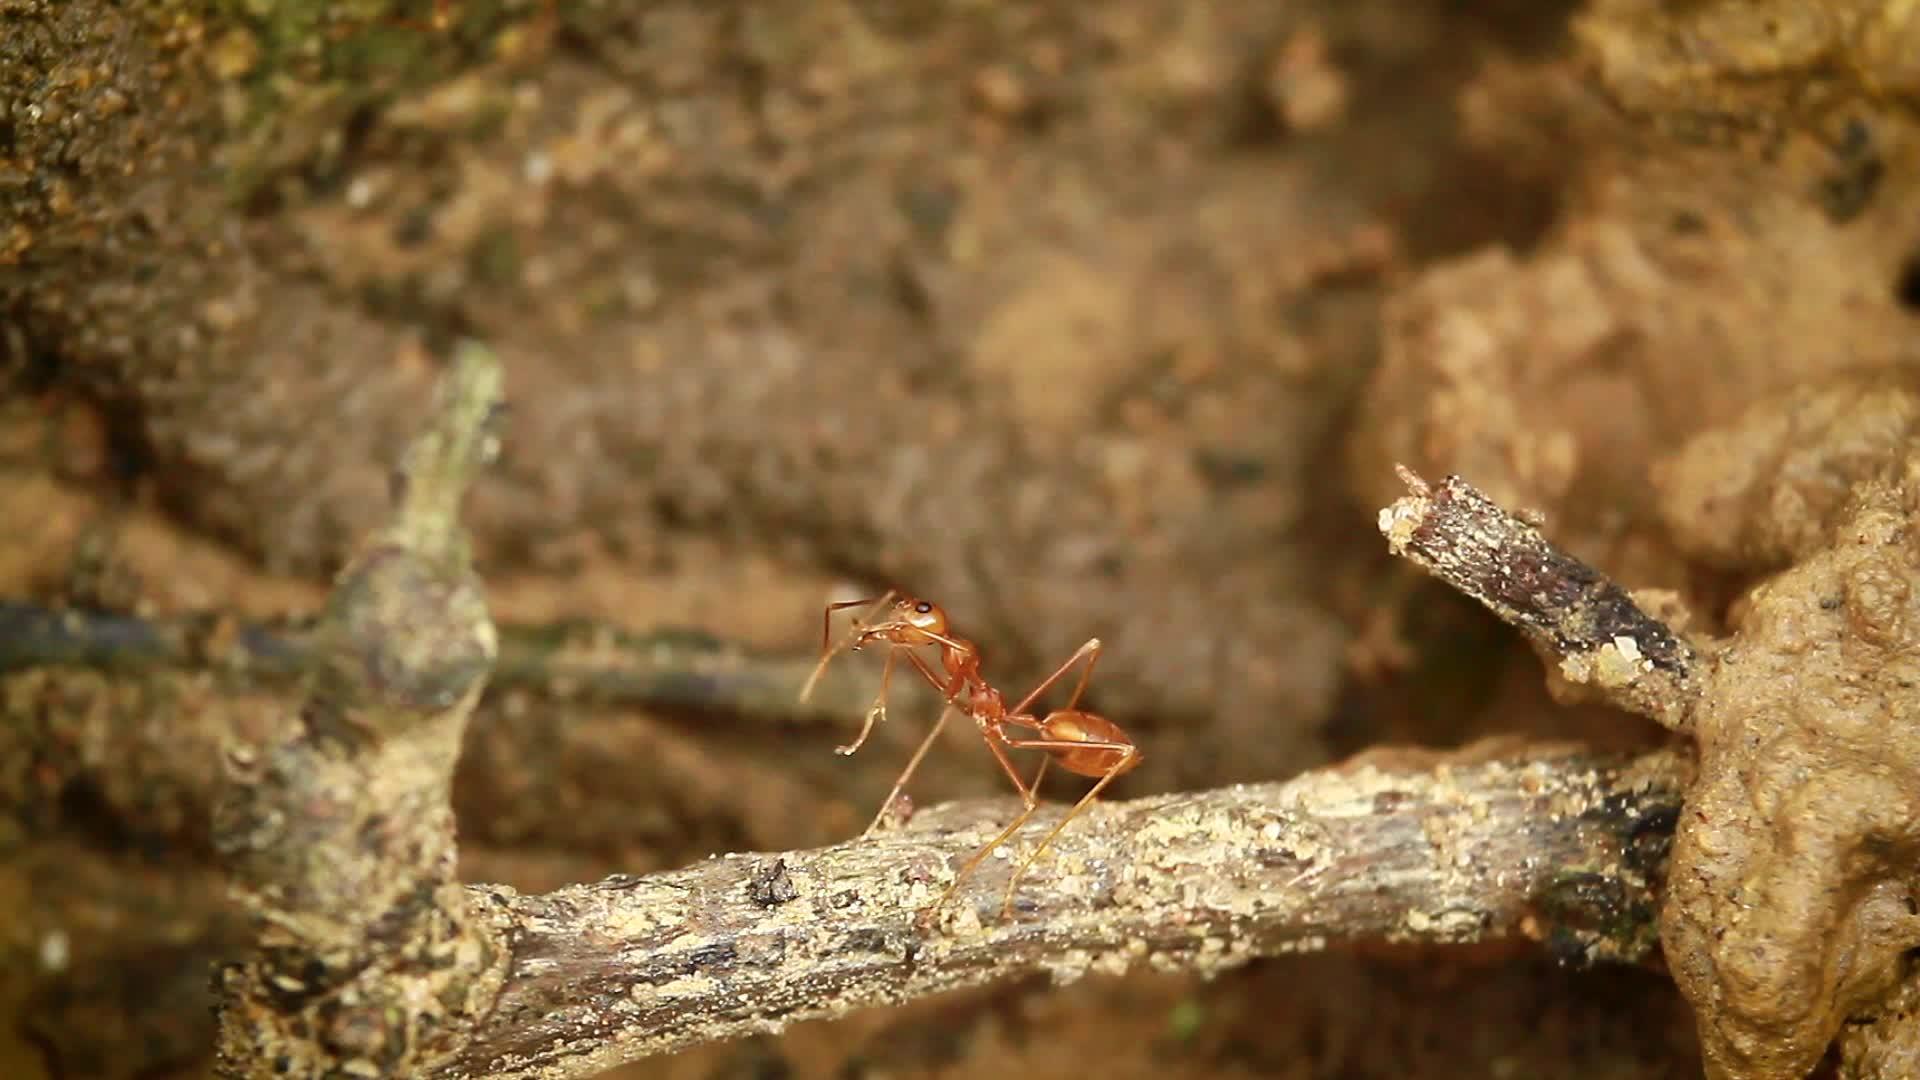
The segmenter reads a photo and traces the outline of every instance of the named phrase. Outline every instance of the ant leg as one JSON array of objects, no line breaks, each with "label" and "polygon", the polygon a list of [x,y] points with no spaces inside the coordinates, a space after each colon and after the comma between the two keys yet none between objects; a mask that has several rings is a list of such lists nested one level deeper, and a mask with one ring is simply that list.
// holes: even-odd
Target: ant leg
[{"label": "ant leg", "polygon": [[1043,756],[1037,771],[1027,788],[1034,793],[1037,800],[1039,790],[1039,786],[1053,760],[1052,756]]},{"label": "ant leg", "polygon": [[937,739],[945,724],[955,710],[951,704],[946,704],[932,728],[914,753],[894,784],[872,821],[861,835],[863,838],[876,830],[906,785],[924,757]]},{"label": "ant leg", "polygon": [[968,860],[956,874],[954,881],[928,911],[928,915],[943,906],[956,893],[960,886],[981,863],[1029,820],[1038,808],[1039,804],[1033,790],[1022,781],[1002,746],[1007,740],[1005,735],[996,729],[983,733],[991,752],[1018,790],[1025,808],[1003,831]]},{"label": "ant leg", "polygon": [[1037,801],[1035,790],[1022,781],[1003,747],[1017,744],[996,727],[988,732],[984,732],[988,747],[1011,781],[1026,804],[1031,808]]},{"label": "ant leg", "polygon": [[[798,700],[802,703],[807,702],[832,659],[849,644],[859,639],[857,633],[835,646],[830,646],[831,634],[831,616],[837,610],[871,603],[870,612],[876,611],[892,597],[894,593],[890,590],[880,598],[871,601],[866,599],[827,604],[823,612],[822,649],[821,658],[803,685]],[[865,621],[863,617],[855,620],[856,631],[862,627]]]},{"label": "ant leg", "polygon": [[850,756],[859,750],[871,733],[877,722],[883,722],[886,717],[886,699],[898,649],[890,647],[885,661],[877,695],[867,711],[861,732],[852,743],[836,747],[835,752],[843,756]]},{"label": "ant leg", "polygon": [[1080,701],[1088,685],[1101,653],[1101,644],[1097,638],[1089,640],[1080,651],[1088,657],[1074,691],[1064,708],[1068,710],[1074,710]]},{"label": "ant leg", "polygon": [[[912,756],[893,786],[876,815],[862,836],[870,835],[885,817],[895,800],[908,783],[924,757],[937,739],[943,727],[956,710],[950,693],[934,725]],[[897,647],[889,658],[902,651],[917,670],[937,690],[947,694],[947,689],[923,657],[911,648]]]},{"label": "ant leg", "polygon": [[937,910],[951,898],[970,874],[988,857],[990,853],[1001,845],[1032,817],[1038,808],[1038,802],[1030,802],[1003,831],[968,860],[957,873],[953,882],[934,905],[932,910]]},{"label": "ant leg", "polygon": [[1137,747],[1124,743],[1035,739],[1007,740],[1012,747],[1049,750],[1102,749],[1114,751],[1120,756],[1096,783],[1044,838],[1010,876],[1003,901],[1002,918],[1010,917],[1014,892],[1021,877],[1073,819],[1097,797],[1101,790],[1130,766],[1138,754]]},{"label": "ant leg", "polygon": [[1065,709],[1073,709],[1084,692],[1103,646],[1097,637],[1085,642],[1070,658],[1037,686],[1017,705],[1010,711],[1015,714],[1025,714],[1033,702],[1072,668],[1074,664],[1085,658],[1087,662],[1071,699]]},{"label": "ant leg", "polygon": [[922,628],[913,628],[921,635],[934,642],[959,651],[965,651],[967,647],[957,639]]},{"label": "ant leg", "polygon": [[886,705],[891,676],[898,656],[904,654],[923,677],[939,692],[946,693],[946,688],[922,657],[909,646],[892,644],[889,649],[883,669],[880,689],[866,715],[866,719],[859,737],[850,745],[836,748],[836,752],[848,757],[863,745],[877,722],[884,722],[886,718]]},{"label": "ant leg", "polygon": [[922,655],[911,647],[905,647],[905,652],[909,660],[923,677],[934,689],[942,694],[947,704],[954,704],[960,688],[965,684],[957,680],[951,688],[945,680],[931,668]]}]

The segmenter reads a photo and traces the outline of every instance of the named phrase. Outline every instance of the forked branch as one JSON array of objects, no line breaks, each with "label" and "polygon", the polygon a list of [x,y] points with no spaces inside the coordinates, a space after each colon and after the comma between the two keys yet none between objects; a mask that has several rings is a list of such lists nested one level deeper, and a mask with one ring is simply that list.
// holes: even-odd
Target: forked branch
[{"label": "forked branch", "polygon": [[257,935],[253,953],[220,971],[218,1073],[225,1077],[409,1075],[458,1047],[495,996],[507,957],[507,945],[458,883],[450,786],[468,718],[496,655],[496,639],[458,514],[471,479],[494,455],[502,376],[497,361],[483,348],[468,346],[441,387],[440,403],[394,477],[394,513],[340,577],[319,625],[299,709],[259,717],[254,730],[238,732],[226,751],[228,783],[214,807],[213,836]]},{"label": "forked branch", "polygon": [[220,1070],[223,1075],[429,1076],[443,1079],[583,1077],[648,1055],[1038,971],[1062,979],[1132,968],[1215,970],[1265,955],[1361,942],[1456,943],[1521,938],[1547,941],[1565,957],[1635,961],[1653,944],[1651,890],[1662,868],[1688,765],[1676,754],[1603,758],[1580,750],[1485,745],[1454,755],[1384,754],[1289,781],[1091,806],[1019,883],[1010,918],[998,918],[1008,874],[1065,810],[1048,806],[931,919],[923,918],[965,860],[1016,811],[1007,802],[936,807],[905,827],[816,851],[719,857],[673,873],[607,880],[530,898],[501,887],[457,885],[449,784],[467,717],[495,660],[495,638],[456,516],[461,494],[488,454],[500,372],[484,352],[468,351],[399,479],[394,517],[343,576],[316,631],[307,699],[297,714],[272,717],[230,747],[231,784],[216,811],[215,836],[255,927],[257,950],[222,971]]}]

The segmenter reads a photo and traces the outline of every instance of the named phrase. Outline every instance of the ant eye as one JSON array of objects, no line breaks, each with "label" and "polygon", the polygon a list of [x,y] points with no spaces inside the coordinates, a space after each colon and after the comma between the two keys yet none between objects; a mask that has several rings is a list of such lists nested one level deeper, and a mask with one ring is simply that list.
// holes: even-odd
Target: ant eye
[{"label": "ant eye", "polygon": [[931,613],[932,607],[931,603],[923,600],[918,603],[915,608],[916,612],[923,614]]}]

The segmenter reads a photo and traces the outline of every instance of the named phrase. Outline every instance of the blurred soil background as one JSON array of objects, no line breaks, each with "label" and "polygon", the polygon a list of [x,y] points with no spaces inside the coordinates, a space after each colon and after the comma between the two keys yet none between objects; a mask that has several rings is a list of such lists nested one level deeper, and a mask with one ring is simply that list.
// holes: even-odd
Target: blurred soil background
[{"label": "blurred soil background", "polygon": [[[221,663],[222,628],[316,611],[331,574],[384,507],[388,473],[456,336],[485,339],[509,368],[506,452],[469,507],[499,623],[710,636],[753,663],[806,666],[826,600],[897,585],[938,600],[986,652],[988,677],[1018,694],[1096,634],[1108,645],[1089,699],[1133,732],[1148,756],[1115,797],[1288,776],[1383,742],[1447,747],[1488,732],[1652,746],[1651,724],[1549,701],[1536,658],[1479,608],[1387,557],[1372,515],[1401,490],[1391,465],[1461,474],[1630,586],[1675,588],[1711,623],[1753,568],[1682,555],[1648,478],[1682,441],[1779,388],[1920,360],[1920,208],[1912,169],[1920,20],[1853,3],[1200,2],[640,2],[465,0],[444,31],[394,24],[432,6],[379,0],[0,0],[0,598],[147,619],[221,615],[186,663],[14,667],[0,689],[0,1073],[46,1078],[199,1076],[211,1038],[205,965],[234,942],[208,849],[205,809],[218,739],[287,691]],[[1167,976],[999,987],[629,1067],[634,1077],[1696,1077],[1693,1021],[1667,980],[1647,971],[1565,971],[1548,955],[1479,953],[1329,955],[1267,962],[1210,982]],[[828,844],[861,828],[933,714],[929,694],[900,685],[892,719],[857,758],[839,758],[879,664],[852,657],[839,712],[636,707],[500,685],[481,707],[457,784],[466,876],[533,890],[740,851]],[[916,804],[1005,791],[975,735],[957,724],[912,791]]]}]

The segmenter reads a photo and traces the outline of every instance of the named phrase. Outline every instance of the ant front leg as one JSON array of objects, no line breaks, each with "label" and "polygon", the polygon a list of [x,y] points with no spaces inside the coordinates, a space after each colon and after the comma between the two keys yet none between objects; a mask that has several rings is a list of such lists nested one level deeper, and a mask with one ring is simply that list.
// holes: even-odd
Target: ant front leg
[{"label": "ant front leg", "polygon": [[[863,838],[873,833],[885,818],[896,800],[954,712],[954,705],[945,703],[940,714],[932,728],[912,756],[882,803],[874,818],[862,834]],[[917,658],[915,654],[909,653],[910,657]]]},{"label": "ant front leg", "polygon": [[898,649],[889,647],[883,667],[881,681],[876,697],[866,713],[862,729],[856,739],[852,743],[836,747],[835,752],[843,756],[851,756],[863,746],[877,723],[886,718],[886,699]]},{"label": "ant front leg", "polygon": [[[876,827],[894,800],[905,787],[956,707],[949,693],[936,723],[914,753],[898,778],[880,812],[868,829],[869,834]],[[947,693],[947,688],[921,655],[909,647],[896,646],[889,654],[889,664],[893,657],[903,651],[909,661],[929,684],[943,693]],[[885,688],[883,684],[882,695],[884,700]]]},{"label": "ant front leg", "polygon": [[[858,738],[850,745],[836,748],[836,752],[849,757],[864,744],[877,722],[884,722],[887,714],[887,700],[892,676],[897,658],[904,653],[911,663],[936,691],[947,693],[947,688],[926,662],[912,647],[895,643],[889,646],[879,689],[875,699],[867,712],[865,722]],[[902,785],[913,768],[910,764],[908,772],[902,779]],[[950,694],[946,703],[951,704]],[[913,764],[917,765],[918,753]],[[870,629],[860,636],[865,637]]]}]

